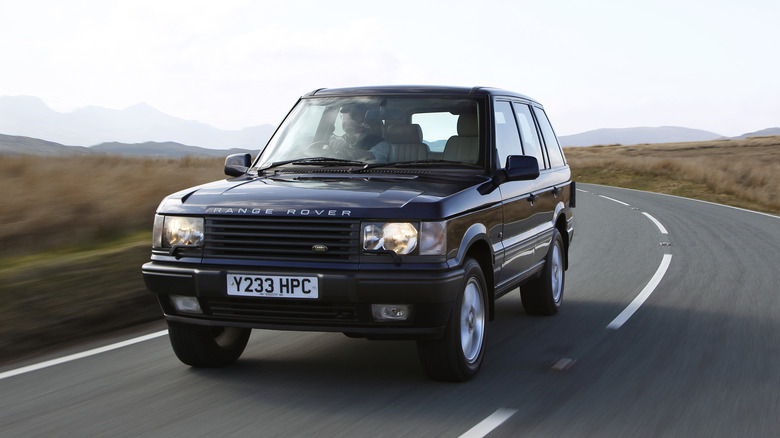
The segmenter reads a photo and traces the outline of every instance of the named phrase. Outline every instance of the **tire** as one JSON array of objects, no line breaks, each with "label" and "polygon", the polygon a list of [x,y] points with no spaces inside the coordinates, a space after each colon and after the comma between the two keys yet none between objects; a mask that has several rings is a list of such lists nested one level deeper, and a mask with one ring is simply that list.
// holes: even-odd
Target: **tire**
[{"label": "tire", "polygon": [[169,337],[173,350],[180,361],[191,366],[201,368],[211,368],[227,366],[235,362],[242,354],[247,344],[251,332],[249,328],[203,326],[173,322],[168,321],[168,327]]},{"label": "tire", "polygon": [[417,341],[418,353],[423,367],[430,378],[435,380],[459,382],[468,380],[477,374],[483,361],[485,346],[485,337],[487,326],[487,289],[485,279],[480,265],[474,259],[468,259],[465,263],[465,273],[462,286],[443,337],[435,340],[421,340]]},{"label": "tire", "polygon": [[552,243],[545,258],[545,264],[540,276],[524,285],[520,289],[523,306],[527,314],[544,316],[555,315],[559,310],[563,299],[565,275],[565,251],[562,237],[556,228],[553,234]]}]

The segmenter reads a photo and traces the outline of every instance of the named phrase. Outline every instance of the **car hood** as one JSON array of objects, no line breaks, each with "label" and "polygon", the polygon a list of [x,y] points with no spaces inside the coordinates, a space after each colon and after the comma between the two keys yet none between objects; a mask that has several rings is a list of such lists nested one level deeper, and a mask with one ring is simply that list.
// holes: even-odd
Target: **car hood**
[{"label": "car hood", "polygon": [[[157,213],[172,214],[204,214],[270,216],[310,216],[350,218],[385,218],[408,217],[435,217],[442,218],[452,214],[451,210],[458,210],[457,204],[475,206],[499,201],[486,193],[484,186],[490,184],[490,180],[482,176],[437,177],[413,175],[381,176],[362,175],[348,176],[332,176],[290,175],[281,177],[244,177],[214,182],[182,191],[167,197],[160,205]],[[477,197],[482,199],[461,199]]]}]

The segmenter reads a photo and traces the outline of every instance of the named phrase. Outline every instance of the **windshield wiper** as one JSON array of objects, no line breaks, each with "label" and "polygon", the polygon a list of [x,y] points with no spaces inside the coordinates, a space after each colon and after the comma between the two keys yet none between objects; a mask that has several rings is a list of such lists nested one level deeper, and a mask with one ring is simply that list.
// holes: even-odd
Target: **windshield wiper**
[{"label": "windshield wiper", "polygon": [[327,157],[314,157],[312,158],[299,158],[275,162],[265,167],[258,169],[258,173],[266,171],[273,168],[289,164],[300,165],[311,165],[334,166],[363,166],[367,164],[361,161],[349,160]]},{"label": "windshield wiper", "polygon": [[379,163],[367,164],[362,168],[356,171],[360,171],[383,167],[415,167],[438,166],[465,166],[473,168],[480,168],[480,166],[474,164],[458,161],[444,160],[430,159],[428,160],[424,160],[408,161],[388,163]]},{"label": "windshield wiper", "polygon": [[329,157],[317,157],[313,158],[309,158],[297,160],[294,161],[290,164],[303,165],[325,165],[329,166],[350,165],[364,166],[366,163],[362,161],[342,159]]}]

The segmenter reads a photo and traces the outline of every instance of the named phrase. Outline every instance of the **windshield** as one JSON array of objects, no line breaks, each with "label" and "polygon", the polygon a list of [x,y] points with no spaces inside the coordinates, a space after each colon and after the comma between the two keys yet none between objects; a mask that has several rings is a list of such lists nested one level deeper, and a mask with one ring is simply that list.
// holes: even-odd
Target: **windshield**
[{"label": "windshield", "polygon": [[470,167],[482,162],[478,109],[479,103],[475,100],[457,98],[389,97],[363,97],[302,99],[283,123],[260,157],[257,167],[261,169],[282,164],[294,164],[343,165],[368,164],[375,165],[416,162],[432,162]]}]

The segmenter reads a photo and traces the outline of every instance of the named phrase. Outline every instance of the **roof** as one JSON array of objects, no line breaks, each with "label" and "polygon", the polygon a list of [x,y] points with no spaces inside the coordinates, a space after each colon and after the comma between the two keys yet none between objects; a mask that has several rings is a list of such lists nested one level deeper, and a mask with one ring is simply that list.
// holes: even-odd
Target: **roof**
[{"label": "roof", "polygon": [[510,91],[488,87],[466,87],[418,85],[413,86],[405,85],[395,85],[393,86],[374,86],[324,89],[318,89],[309,93],[304,97],[323,96],[348,96],[371,95],[389,95],[418,94],[441,95],[484,96],[505,96],[521,98],[527,100],[538,103],[537,101],[525,95]]}]

